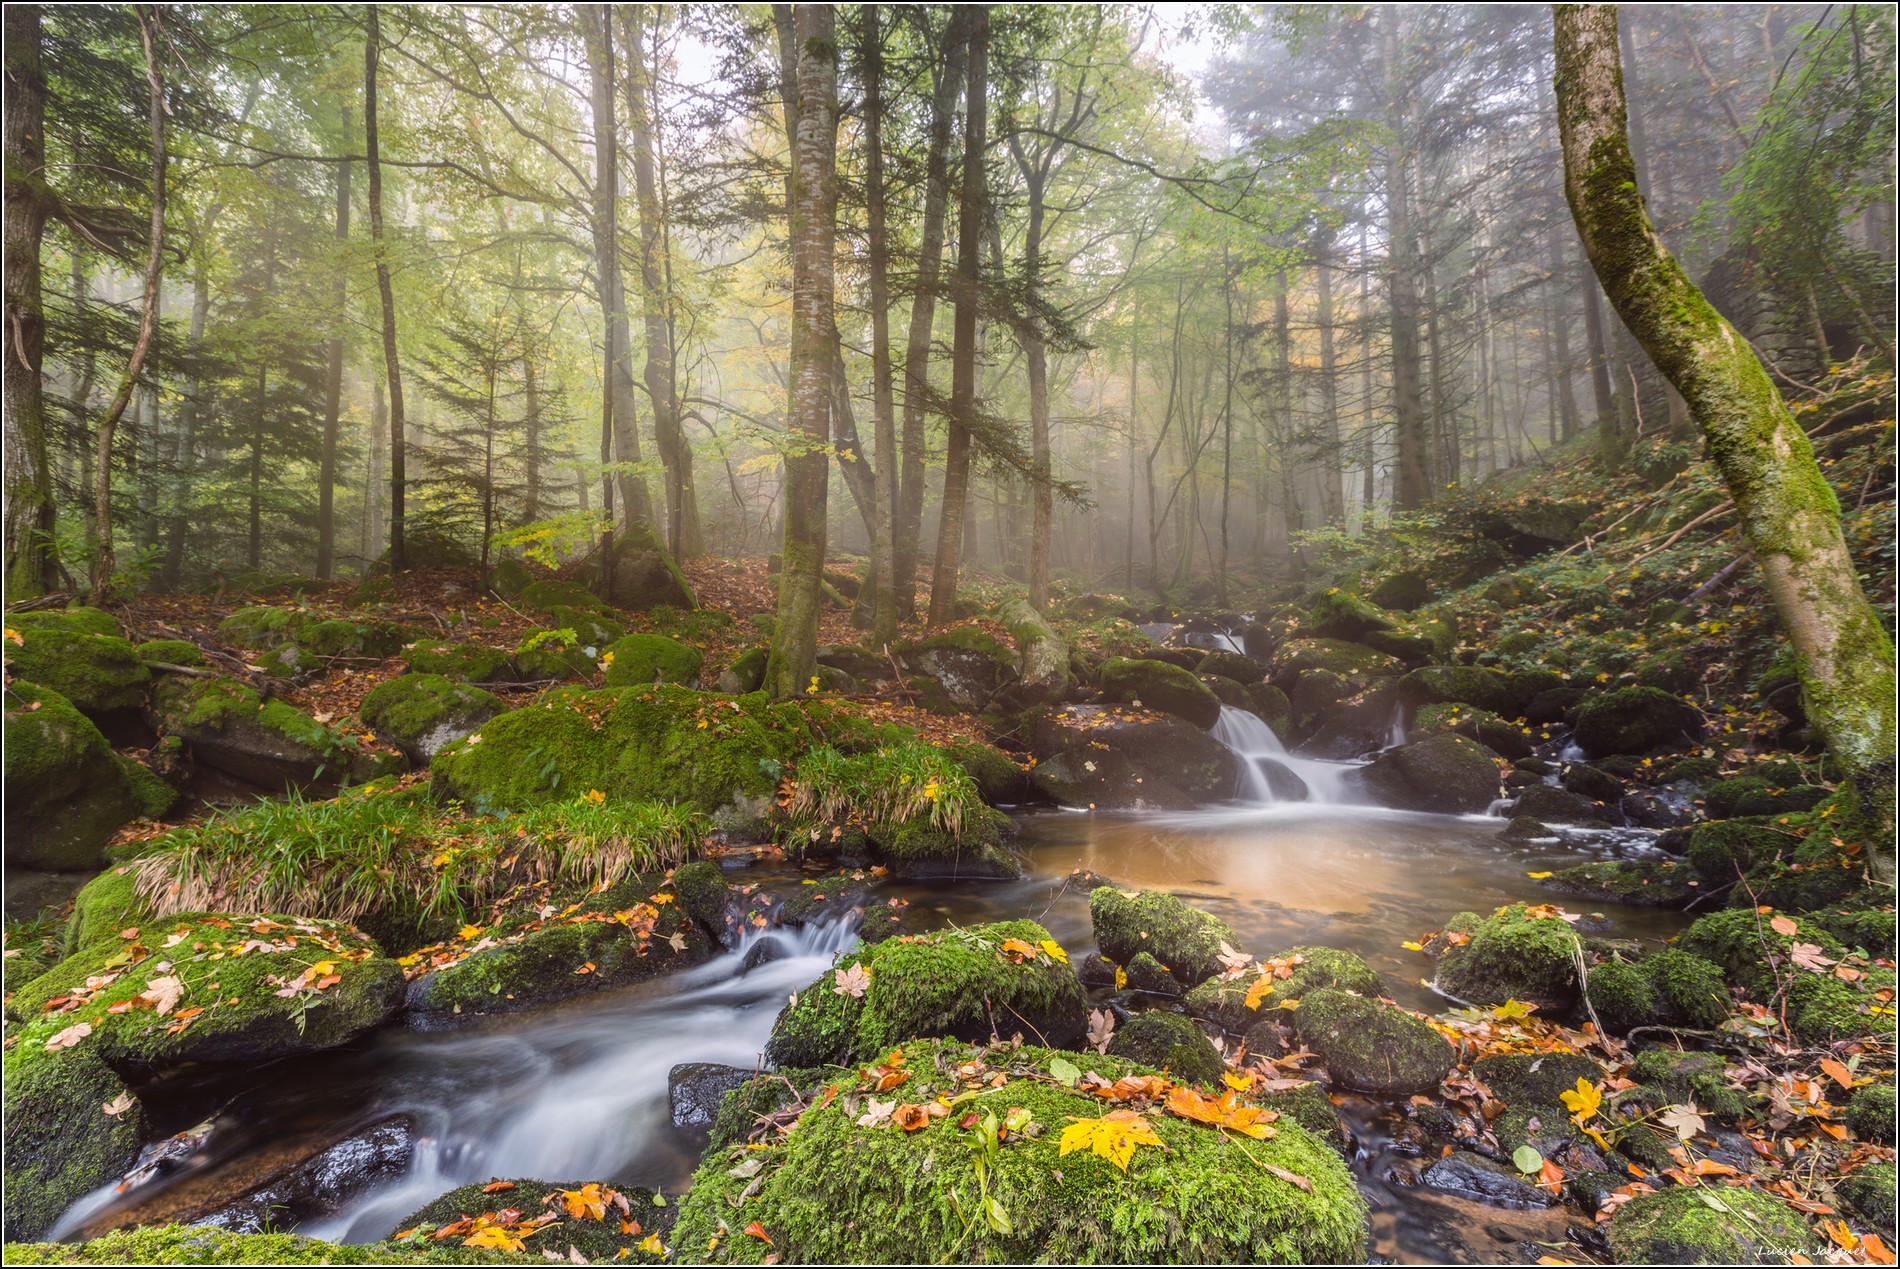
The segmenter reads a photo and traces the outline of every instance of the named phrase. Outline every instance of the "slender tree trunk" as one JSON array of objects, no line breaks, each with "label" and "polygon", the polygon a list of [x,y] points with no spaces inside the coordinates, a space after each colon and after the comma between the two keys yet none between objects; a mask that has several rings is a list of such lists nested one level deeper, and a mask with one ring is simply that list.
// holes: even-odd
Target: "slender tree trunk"
[{"label": "slender tree trunk", "polygon": [[895,584],[899,611],[907,615],[915,609],[916,564],[920,555],[926,480],[926,409],[929,396],[929,364],[943,254],[948,198],[950,150],[956,101],[964,80],[969,43],[967,33],[972,8],[960,5],[952,10],[944,35],[943,56],[933,90],[923,213],[905,357],[901,431],[902,460],[895,542]]},{"label": "slender tree trunk", "polygon": [[[1025,326],[1022,341],[1027,370],[1030,409],[1032,478],[1031,483],[1032,519],[1028,576],[1029,602],[1039,610],[1047,607],[1053,510],[1047,353],[1045,342],[1033,323]],[[1028,181],[1024,251],[1025,276],[1033,294],[1040,278],[1044,204],[1044,182],[1039,174]]]},{"label": "slender tree trunk", "polygon": [[1892,876],[1893,779],[1896,738],[1896,678],[1893,646],[1867,600],[1842,536],[1838,501],[1814,459],[1807,437],[1788,411],[1751,346],[1709,305],[1656,235],[1637,188],[1626,131],[1627,112],[1617,51],[1617,14],[1613,6],[1565,6],[1556,8],[1557,98],[1569,201],[1588,255],[1613,305],[1659,369],[1681,391],[1737,506],[1741,526],[1797,657],[1808,714],[1851,779],[1861,810],[1880,830],[1872,844]]},{"label": "slender tree trunk", "polygon": [[1421,393],[1416,278],[1416,244],[1411,223],[1405,148],[1404,89],[1399,63],[1398,27],[1403,10],[1389,7],[1380,13],[1387,79],[1387,122],[1393,136],[1387,145],[1386,189],[1389,213],[1391,356],[1398,455],[1397,506],[1404,511],[1422,508],[1428,496],[1427,450]]},{"label": "slender tree trunk", "polygon": [[793,152],[794,198],[791,210],[794,275],[791,331],[789,425],[793,450],[785,456],[785,524],[776,631],[768,658],[764,686],[775,698],[800,695],[815,664],[826,541],[829,433],[835,348],[834,275],[837,198],[836,173],[837,59],[833,10],[827,5],[805,4],[796,9],[797,119]]},{"label": "slender tree trunk", "polygon": [[388,415],[382,380],[372,377],[371,392],[370,442],[367,468],[365,474],[364,518],[360,554],[366,568],[379,555],[385,532],[384,507],[381,496],[388,457]]},{"label": "slender tree trunk", "polygon": [[694,486],[691,450],[681,427],[669,296],[666,281],[667,234],[655,176],[652,76],[646,62],[644,27],[648,5],[629,5],[622,10],[628,45],[627,85],[628,131],[633,153],[636,199],[639,210],[642,306],[646,339],[646,358],[643,375],[653,413],[655,439],[666,474],[668,547],[676,557],[686,558],[704,553]]},{"label": "slender tree trunk", "polygon": [[365,149],[371,233],[381,312],[381,336],[388,395],[390,487],[389,516],[389,558],[392,572],[407,569],[405,541],[406,447],[404,402],[397,339],[397,325],[390,266],[384,224],[378,122],[377,77],[381,43],[379,5],[367,5],[368,30],[365,45]]},{"label": "slender tree trunk", "polygon": [[883,53],[879,6],[864,5],[864,40],[866,195],[868,266],[872,330],[873,399],[876,488],[872,586],[875,592],[872,646],[880,651],[896,643],[899,619],[896,579],[896,535],[900,461],[898,451],[889,319],[887,208],[883,161]]},{"label": "slender tree trunk", "polygon": [[[168,519],[166,552],[160,575],[163,588],[168,591],[177,589],[181,582],[198,423],[204,385],[195,368],[186,376],[181,397],[168,501]],[[201,251],[195,263],[188,349],[194,360],[202,350],[209,309],[209,279],[208,266]]]},{"label": "slender tree trunk", "polygon": [[260,358],[257,368],[256,389],[256,406],[252,413],[248,465],[248,501],[247,567],[254,573],[262,568],[262,491],[265,405],[268,388],[268,362]]},{"label": "slender tree trunk", "polygon": [[111,454],[115,429],[130,402],[156,334],[160,294],[165,222],[167,165],[165,88],[159,66],[160,9],[155,5],[138,9],[149,93],[148,107],[151,153],[151,204],[147,254],[143,277],[144,294],[139,332],[120,386],[99,425],[93,478],[96,534],[91,567],[91,595],[96,604],[107,600],[115,567],[111,505]]},{"label": "slender tree trunk", "polygon": [[963,182],[959,212],[957,289],[952,362],[953,381],[940,526],[927,624],[942,625],[954,617],[968,490],[972,420],[975,412],[978,286],[985,180],[983,162],[986,128],[988,29],[988,5],[975,5],[970,13]]},{"label": "slender tree trunk", "polygon": [[1568,442],[1580,428],[1580,416],[1573,379],[1574,368],[1570,342],[1570,316],[1564,311],[1559,284],[1565,273],[1561,247],[1554,232],[1548,236],[1550,280],[1547,289],[1547,311],[1554,341],[1556,361],[1555,372],[1561,423],[1561,439]]},{"label": "slender tree trunk", "polygon": [[526,461],[523,518],[530,523],[541,519],[543,449],[542,434],[543,426],[539,379],[534,348],[530,345],[524,351],[520,361],[523,380],[525,417]]},{"label": "slender tree trunk", "polygon": [[1320,362],[1321,434],[1327,450],[1322,471],[1323,511],[1328,526],[1344,526],[1344,460],[1339,422],[1337,371],[1334,343],[1334,321],[1332,291],[1332,266],[1333,234],[1328,230],[1321,234],[1315,244],[1316,276],[1316,317]]},{"label": "slender tree trunk", "polygon": [[52,470],[49,463],[43,396],[45,328],[41,276],[41,245],[45,222],[55,202],[46,182],[44,131],[46,87],[41,64],[42,20],[38,5],[20,4],[5,6],[5,93],[4,292],[6,330],[4,368],[0,373],[0,392],[4,393],[5,578],[9,601],[23,599],[57,588],[60,572],[53,549],[56,508]]},{"label": "slender tree trunk", "polygon": [[[351,206],[351,163],[346,159],[337,166],[335,213],[335,237],[338,249],[333,296],[335,333],[329,342],[323,440],[319,479],[319,535],[316,577],[326,581],[334,575],[335,533],[334,499],[341,406],[347,296],[346,258]],[[348,105],[342,109],[346,148],[352,122]]]}]

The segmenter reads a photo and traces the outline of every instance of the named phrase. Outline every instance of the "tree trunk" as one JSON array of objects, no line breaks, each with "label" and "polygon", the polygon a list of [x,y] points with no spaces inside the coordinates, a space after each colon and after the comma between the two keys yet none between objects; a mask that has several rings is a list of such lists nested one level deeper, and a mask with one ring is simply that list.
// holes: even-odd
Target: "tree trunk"
[{"label": "tree trunk", "polygon": [[655,175],[652,80],[644,49],[645,4],[623,8],[628,48],[627,89],[629,137],[633,151],[636,199],[639,213],[642,303],[646,340],[646,358],[643,375],[654,416],[654,436],[666,474],[668,548],[678,558],[697,556],[704,550],[695,493],[691,450],[681,428],[669,290],[666,284],[667,233]]},{"label": "tree trunk", "polygon": [[523,379],[526,447],[523,519],[530,523],[541,519],[541,490],[544,455],[542,437],[543,424],[539,380],[534,348],[530,346],[524,350],[520,362]]},{"label": "tree trunk", "polygon": [[5,7],[5,83],[4,301],[7,339],[0,390],[4,392],[4,474],[5,578],[9,600],[19,600],[57,588],[60,572],[52,549],[56,507],[46,439],[42,373],[45,338],[40,256],[44,225],[53,203],[45,178],[44,116],[46,87],[41,66],[42,19],[38,5],[22,4]]},{"label": "tree trunk", "polygon": [[388,393],[390,489],[389,516],[389,558],[391,571],[402,571],[408,566],[404,539],[405,517],[406,467],[405,413],[397,341],[396,314],[384,226],[378,122],[377,77],[381,41],[378,5],[367,5],[368,30],[365,45],[365,149],[372,244],[381,310],[381,336]]},{"label": "tree trunk", "polygon": [[[1338,527],[1344,525],[1344,464],[1339,423],[1332,295],[1332,265],[1333,233],[1329,228],[1319,235],[1314,246],[1316,265],[1316,318],[1320,362],[1321,436],[1327,448],[1322,474],[1323,512],[1326,525]],[[1230,302],[1229,323],[1232,319]]]},{"label": "tree trunk", "polygon": [[957,289],[952,362],[953,381],[940,526],[928,616],[929,625],[947,624],[954,616],[967,499],[971,438],[970,424],[975,410],[978,284],[985,180],[983,154],[985,146],[988,33],[988,5],[975,5],[970,13],[963,182],[959,212]]},{"label": "tree trunk", "polygon": [[1557,91],[1567,195],[1589,258],[1624,323],[1670,382],[1680,391],[1737,506],[1741,526],[1798,659],[1807,713],[1851,778],[1862,812],[1884,831],[1873,844],[1891,869],[1897,682],[1893,646],[1868,602],[1841,534],[1839,505],[1807,442],[1750,345],[1705,299],[1657,237],[1638,191],[1626,131],[1627,112],[1619,63],[1616,8],[1609,6],[1559,6],[1556,11]]},{"label": "tree trunk", "polygon": [[372,377],[372,390],[369,451],[365,479],[364,514],[361,554],[365,569],[380,553],[379,548],[385,537],[384,508],[380,498],[387,463],[388,427],[387,409],[382,381]]},{"label": "tree trunk", "polygon": [[1386,190],[1389,212],[1388,234],[1392,373],[1398,456],[1396,503],[1401,510],[1417,510],[1428,498],[1427,449],[1420,380],[1418,316],[1416,290],[1416,245],[1411,223],[1404,137],[1403,85],[1399,65],[1398,25],[1403,10],[1389,7],[1380,13],[1387,82],[1387,123],[1393,137],[1387,144]]},{"label": "tree trunk", "polygon": [[[333,296],[335,331],[328,348],[324,429],[319,479],[319,538],[316,576],[323,581],[331,579],[334,569],[335,539],[334,499],[341,404],[348,293],[346,261],[351,204],[351,163],[346,159],[338,165],[336,183],[335,234],[338,250]],[[350,112],[347,105],[342,109],[346,149],[350,126]]]},{"label": "tree trunk", "polygon": [[94,471],[95,529],[96,535],[91,566],[91,596],[95,605],[107,601],[115,565],[110,497],[112,444],[115,430],[137,386],[156,333],[162,273],[168,156],[166,141],[167,110],[157,44],[160,12],[155,6],[138,11],[148,87],[148,116],[151,151],[151,203],[146,262],[143,277],[144,294],[139,332],[121,383],[99,426]]},{"label": "tree trunk", "polygon": [[873,397],[876,491],[876,508],[871,587],[875,591],[872,648],[884,650],[897,640],[899,616],[896,583],[896,531],[900,459],[898,455],[889,324],[888,245],[882,147],[883,101],[882,94],[883,54],[879,7],[870,3],[864,6],[864,47],[867,249],[872,331]]},{"label": "tree trunk", "polygon": [[837,196],[836,175],[837,55],[832,8],[808,3],[796,9],[797,121],[793,152],[792,252],[794,264],[788,424],[792,451],[786,457],[784,533],[776,628],[763,685],[774,697],[800,695],[815,664],[826,543],[829,430],[835,345],[834,282]]},{"label": "tree trunk", "polygon": [[944,244],[949,182],[949,158],[956,101],[964,79],[968,50],[967,27],[972,10],[964,5],[953,9],[944,34],[944,53],[933,91],[926,168],[925,196],[905,359],[905,395],[902,405],[901,440],[902,454],[894,557],[896,596],[901,614],[914,610],[917,562],[921,552],[922,520],[926,480],[926,404],[929,396],[928,373]]},{"label": "tree trunk", "polygon": [[[181,581],[185,542],[189,521],[188,512],[201,394],[203,390],[202,378],[194,369],[186,378],[181,396],[169,496],[169,516],[166,553],[160,574],[163,590],[176,590]],[[195,264],[188,348],[194,359],[202,350],[209,309],[209,280],[208,265],[201,251]]]}]

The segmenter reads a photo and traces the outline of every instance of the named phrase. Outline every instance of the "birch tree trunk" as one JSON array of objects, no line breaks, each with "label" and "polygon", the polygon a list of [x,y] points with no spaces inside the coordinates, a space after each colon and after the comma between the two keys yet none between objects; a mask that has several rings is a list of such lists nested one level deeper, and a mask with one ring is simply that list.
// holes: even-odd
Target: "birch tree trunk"
[{"label": "birch tree trunk", "polygon": [[1891,876],[1896,702],[1895,651],[1863,591],[1841,532],[1838,500],[1816,463],[1810,446],[1748,342],[1705,299],[1658,238],[1640,195],[1628,141],[1615,7],[1562,5],[1556,8],[1556,96],[1569,203],[1591,263],[1625,325],[1684,400],[1737,506],[1741,526],[1797,657],[1807,714],[1850,777],[1862,812],[1883,830],[1875,841]]}]

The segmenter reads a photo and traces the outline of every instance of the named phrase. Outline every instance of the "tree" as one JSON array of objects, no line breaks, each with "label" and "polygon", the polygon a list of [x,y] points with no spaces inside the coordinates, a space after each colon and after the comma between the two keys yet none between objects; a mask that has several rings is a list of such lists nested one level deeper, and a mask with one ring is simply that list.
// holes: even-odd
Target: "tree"
[{"label": "tree", "polygon": [[1683,397],[1736,504],[1742,528],[1797,657],[1808,715],[1853,780],[1864,808],[1892,837],[1897,678],[1893,645],[1865,596],[1841,532],[1839,503],[1815,460],[1807,436],[1793,418],[1751,346],[1706,300],[1661,241],[1638,191],[1629,138],[1614,5],[1556,7],[1556,95],[1568,200],[1591,264],[1626,327]]},{"label": "tree", "polygon": [[365,42],[365,146],[371,235],[380,304],[382,349],[387,380],[390,480],[389,527],[389,562],[392,570],[399,571],[408,567],[404,542],[406,465],[405,415],[398,348],[396,315],[384,221],[378,119],[377,78],[381,41],[378,5],[367,5],[367,34]]},{"label": "tree", "polygon": [[802,692],[815,664],[826,533],[829,433],[835,347],[834,279],[837,206],[836,172],[837,60],[833,11],[828,5],[798,5],[795,13],[797,130],[794,137],[792,226],[793,282],[783,551],[775,632],[765,673],[764,688],[778,698]]},{"label": "tree", "polygon": [[42,380],[46,327],[41,284],[41,239],[54,200],[46,184],[44,128],[46,85],[41,65],[42,22],[39,5],[8,5],[5,14],[5,106],[4,283],[7,356],[0,380],[4,387],[6,581],[10,595],[23,598],[57,587],[60,576],[51,543],[56,517],[52,473],[48,458]]},{"label": "tree", "polygon": [[[351,162],[346,157],[336,168],[335,234],[338,250],[334,295],[336,329],[329,343],[322,455],[319,488],[317,578],[328,580],[333,574],[335,534],[334,505],[345,346],[344,325],[347,315],[347,249],[351,203]],[[344,133],[349,134],[349,108],[342,108]]]},{"label": "tree", "polygon": [[875,593],[872,644],[883,650],[896,642],[899,619],[896,584],[896,532],[899,472],[889,324],[889,253],[883,147],[883,38],[878,5],[863,5],[863,56],[868,272],[872,326],[873,398],[876,486],[872,589]]}]

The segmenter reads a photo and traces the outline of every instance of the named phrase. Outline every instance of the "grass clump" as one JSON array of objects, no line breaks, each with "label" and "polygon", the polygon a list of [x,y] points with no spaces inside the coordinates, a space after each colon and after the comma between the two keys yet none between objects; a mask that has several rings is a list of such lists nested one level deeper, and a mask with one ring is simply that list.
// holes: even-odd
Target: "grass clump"
[{"label": "grass clump", "polygon": [[906,743],[848,756],[829,746],[819,746],[799,756],[786,810],[793,819],[833,823],[848,822],[877,827],[892,827],[921,820],[931,828],[958,837],[984,804],[970,773],[945,751],[920,743]]}]

